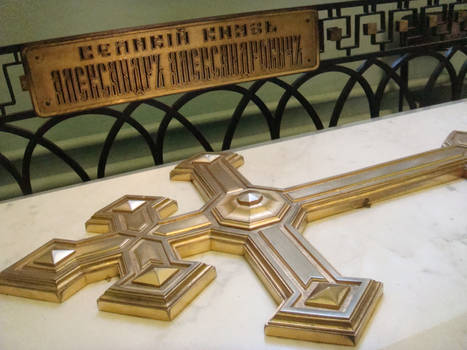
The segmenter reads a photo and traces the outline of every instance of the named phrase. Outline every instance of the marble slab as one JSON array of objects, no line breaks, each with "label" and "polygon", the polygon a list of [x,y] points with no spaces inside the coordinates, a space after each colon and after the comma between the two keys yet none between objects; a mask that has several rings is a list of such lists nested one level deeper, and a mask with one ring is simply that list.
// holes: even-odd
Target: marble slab
[{"label": "marble slab", "polygon": [[[308,226],[305,236],[342,275],[375,279],[384,282],[384,295],[357,349],[467,349],[467,180],[452,183],[316,222]],[[89,285],[62,304],[58,304],[0,295],[0,349],[147,349],[339,349],[343,347],[264,336],[263,325],[274,314],[276,304],[242,257],[212,252],[191,257],[216,266],[218,276],[174,321],[165,322],[101,312],[97,309],[96,300],[113,282],[104,281]],[[439,147],[452,129],[467,130],[467,100],[427,109],[422,109],[376,120],[239,150],[245,158],[245,164],[240,170],[252,183],[280,187],[285,187],[333,175]],[[52,238],[78,239],[86,237],[84,222],[97,210],[125,194],[161,195],[178,200],[180,213],[196,209],[204,203],[190,183],[169,181],[169,173],[174,164],[114,177],[14,200],[0,202],[0,271]]]}]

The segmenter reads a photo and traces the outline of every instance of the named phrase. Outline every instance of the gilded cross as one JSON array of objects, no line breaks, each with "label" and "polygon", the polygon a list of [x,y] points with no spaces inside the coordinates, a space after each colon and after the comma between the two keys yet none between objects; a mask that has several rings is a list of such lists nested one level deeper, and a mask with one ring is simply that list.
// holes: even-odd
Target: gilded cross
[{"label": "gilded cross", "polygon": [[177,209],[177,203],[169,198],[129,195],[119,199],[94,214],[86,224],[86,231],[102,235],[77,241],[54,239],[0,273],[0,293],[57,302],[62,302],[89,283],[115,276],[120,278],[98,300],[99,310],[165,320],[171,320],[187,306],[216,276],[215,267],[185,259],[195,254],[211,250],[243,255],[263,282],[279,306],[277,311],[264,327],[267,335],[322,342],[353,345],[357,342],[382,293],[382,283],[371,279],[346,277],[339,274],[301,234],[307,224],[315,220],[356,208],[365,207],[385,199],[467,176],[467,131],[450,133],[442,148],[329,178],[284,189],[277,189],[250,184],[236,169],[243,164],[243,156],[230,152],[200,154],[180,163],[171,173],[172,180],[192,181],[207,203],[200,210],[172,217]]}]

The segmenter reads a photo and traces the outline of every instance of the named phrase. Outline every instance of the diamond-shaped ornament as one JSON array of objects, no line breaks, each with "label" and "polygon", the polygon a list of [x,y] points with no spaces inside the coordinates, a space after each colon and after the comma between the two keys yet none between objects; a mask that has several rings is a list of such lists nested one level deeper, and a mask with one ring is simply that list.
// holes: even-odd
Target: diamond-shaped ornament
[{"label": "diamond-shaped ornament", "polygon": [[263,198],[262,194],[256,191],[247,191],[238,196],[237,199],[238,203],[248,206],[252,206],[260,203]]},{"label": "diamond-shaped ornament", "polygon": [[160,287],[171,277],[179,270],[178,268],[156,267],[145,272],[132,281],[135,283]]},{"label": "diamond-shaped ornament", "polygon": [[339,309],[343,301],[347,295],[350,290],[349,286],[335,284],[325,283],[320,283],[313,291],[309,297],[305,302],[305,304],[310,306],[317,307],[329,308],[334,309]]},{"label": "diamond-shaped ornament", "polygon": [[35,260],[34,262],[40,264],[45,265],[49,265],[54,266],[67,257],[75,252],[75,250],[67,249],[53,249],[48,251]]},{"label": "diamond-shaped ornament", "polygon": [[194,160],[192,161],[195,163],[210,163],[217,159],[219,156],[220,155],[212,154],[204,154]]},{"label": "diamond-shaped ornament", "polygon": [[115,211],[132,212],[139,208],[139,207],[145,203],[145,201],[143,200],[135,200],[131,199],[124,202],[118,206],[112,209]]}]

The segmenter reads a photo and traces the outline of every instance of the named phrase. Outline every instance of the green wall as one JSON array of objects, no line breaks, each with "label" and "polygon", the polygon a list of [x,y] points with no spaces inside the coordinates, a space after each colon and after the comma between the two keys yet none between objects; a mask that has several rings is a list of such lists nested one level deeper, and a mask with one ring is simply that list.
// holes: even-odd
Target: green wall
[{"label": "green wall", "polygon": [[[275,0],[261,1],[241,0],[217,0],[175,0],[171,1],[149,0],[82,0],[78,1],[38,0],[0,0],[0,7],[1,18],[0,25],[0,46],[38,40],[106,30],[174,21],[188,19],[252,11],[310,5],[314,2],[303,0]],[[334,1],[321,1],[318,3],[325,3]]]},{"label": "green wall", "polygon": [[[202,0],[194,1],[130,1],[118,0],[92,1],[88,0],[76,1],[32,0],[24,1],[0,0],[0,46],[106,30],[233,13],[308,5],[314,5],[309,1],[276,0],[256,2],[251,0],[221,1]],[[52,129],[47,136],[83,164],[92,178],[96,177],[96,167],[102,143],[114,120],[109,117],[90,116],[67,121]],[[219,150],[230,117],[241,96],[235,93],[221,92],[208,94],[188,104],[180,111],[205,134],[215,150]],[[115,146],[111,152],[106,174],[114,174],[151,166],[153,161],[144,143],[131,127],[124,127],[118,135]],[[32,164],[33,190],[39,191],[76,182],[80,179],[65,165],[40,146],[36,148]],[[323,119],[323,123],[327,125],[336,99],[346,80],[340,73],[323,75],[302,87],[301,91],[310,101]],[[269,140],[266,123],[255,106],[249,105],[235,135],[233,147]],[[171,122],[164,148],[164,158],[166,162],[180,159],[203,149],[177,122]],[[314,126],[300,105],[293,99],[289,102],[282,130],[282,137],[315,130]],[[361,89],[355,88],[343,111],[341,124],[369,118],[368,106]],[[26,142],[20,138],[2,133],[0,137],[0,151],[19,166]],[[143,105],[133,116],[149,130],[154,132],[163,114]],[[425,60],[411,65],[411,86],[416,88],[425,84],[427,74],[434,66],[434,62]],[[18,98],[17,106],[8,110],[10,113],[31,108],[28,92],[20,92],[18,76],[22,74],[21,66],[12,70],[14,87]],[[0,199],[12,197],[20,194],[17,186],[10,176],[0,167]],[[273,111],[283,90],[273,86],[267,86],[258,93]],[[382,114],[391,113],[397,111],[397,96],[389,87]],[[373,86],[378,83],[382,72],[372,68],[365,76]],[[16,123],[33,131],[43,122],[40,118]],[[6,100],[8,96],[4,82],[0,82],[0,101]],[[369,37],[362,41],[362,51],[370,50]],[[170,96],[160,99],[169,104],[178,96]],[[442,76],[440,80],[442,89],[447,76]],[[5,58],[0,58],[0,64],[5,63]],[[285,77],[288,81],[294,77]],[[332,1],[318,1],[323,3]]]}]

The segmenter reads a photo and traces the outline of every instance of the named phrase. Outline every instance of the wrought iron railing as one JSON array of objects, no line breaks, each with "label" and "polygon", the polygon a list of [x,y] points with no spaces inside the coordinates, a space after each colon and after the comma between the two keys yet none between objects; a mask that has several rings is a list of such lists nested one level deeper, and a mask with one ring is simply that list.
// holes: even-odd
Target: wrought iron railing
[{"label": "wrought iron railing", "polygon": [[[467,1],[452,1],[418,0],[414,1],[383,0],[379,1],[351,1],[315,6],[319,11],[319,31],[321,58],[320,67],[316,70],[304,73],[290,82],[287,78],[271,78],[246,84],[230,85],[180,94],[174,103],[167,103],[158,98],[130,103],[124,109],[107,107],[45,119],[35,131],[19,126],[18,122],[37,117],[32,109],[17,110],[17,93],[12,83],[12,69],[16,66],[22,67],[20,52],[24,44],[1,47],[3,81],[0,88],[6,90],[9,100],[0,102],[0,132],[26,139],[26,145],[21,159],[11,159],[0,148],[0,164],[15,181],[24,195],[34,192],[31,183],[31,161],[37,146],[42,146],[63,161],[84,181],[93,178],[79,162],[56,143],[47,137],[47,133],[65,120],[86,115],[104,115],[114,118],[113,124],[108,131],[102,146],[98,160],[96,177],[104,178],[109,155],[117,135],[124,125],[130,125],[143,139],[151,153],[154,164],[162,164],[164,160],[164,146],[170,121],[176,120],[191,133],[205,150],[212,152],[213,148],[203,133],[180,111],[187,103],[209,92],[229,91],[242,95],[231,116],[223,138],[221,149],[229,149],[240,121],[250,103],[256,105],[267,123],[270,139],[280,138],[283,118],[289,101],[293,98],[303,107],[316,129],[322,129],[326,126],[313,104],[300,90],[302,86],[319,76],[333,72],[338,72],[348,77],[335,102],[328,126],[333,127],[339,123],[343,108],[355,86],[362,88],[368,104],[370,118],[380,117],[382,102],[388,85],[391,81],[397,86],[399,98],[398,110],[403,110],[404,106],[411,109],[432,104],[433,92],[441,73],[447,72],[449,90],[448,99],[455,100],[466,96],[465,85],[467,70]],[[438,62],[436,67],[429,75],[423,88],[419,91],[409,90],[409,61],[421,57],[430,57]],[[143,104],[165,113],[157,128],[150,130],[135,119],[133,114]],[[268,106],[259,96],[259,91],[269,84],[276,86],[283,90],[275,109]],[[381,78],[376,85],[369,82],[364,73],[375,67],[381,70]],[[455,55],[462,56],[461,63],[456,65],[451,61]],[[361,62],[357,69],[350,66],[351,62]]]}]

